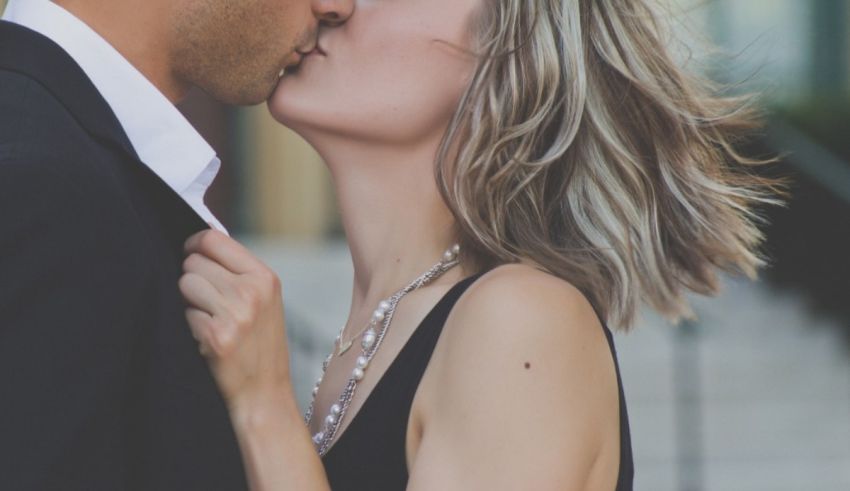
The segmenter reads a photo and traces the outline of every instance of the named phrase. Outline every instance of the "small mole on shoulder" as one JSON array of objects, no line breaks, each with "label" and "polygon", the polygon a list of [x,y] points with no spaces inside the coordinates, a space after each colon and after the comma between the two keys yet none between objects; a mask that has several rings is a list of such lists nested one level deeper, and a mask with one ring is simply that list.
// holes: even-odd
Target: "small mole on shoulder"
[{"label": "small mole on shoulder", "polygon": [[524,368],[528,370],[529,369],[531,368],[531,364],[529,362],[525,362],[524,364]]}]

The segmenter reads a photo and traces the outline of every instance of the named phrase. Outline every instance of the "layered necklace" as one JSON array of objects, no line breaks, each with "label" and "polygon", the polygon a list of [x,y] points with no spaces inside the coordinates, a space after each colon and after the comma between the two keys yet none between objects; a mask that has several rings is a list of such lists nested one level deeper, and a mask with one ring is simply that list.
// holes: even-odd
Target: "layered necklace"
[{"label": "layered necklace", "polygon": [[345,327],[344,325],[336,339],[334,349],[322,364],[322,372],[312,392],[312,401],[304,417],[308,425],[312,419],[318,391],[328,367],[334,356],[342,356],[350,349],[356,338],[360,337],[361,352],[356,361],[356,365],[338,399],[331,407],[318,432],[313,435],[313,441],[320,456],[324,456],[330,447],[349,407],[359,383],[363,379],[372,360],[383,341],[387,332],[398,304],[404,296],[432,282],[457,265],[460,247],[456,244],[445,252],[441,260],[420,276],[386,300],[381,301],[374,312],[368,325],[346,342],[343,338]]}]

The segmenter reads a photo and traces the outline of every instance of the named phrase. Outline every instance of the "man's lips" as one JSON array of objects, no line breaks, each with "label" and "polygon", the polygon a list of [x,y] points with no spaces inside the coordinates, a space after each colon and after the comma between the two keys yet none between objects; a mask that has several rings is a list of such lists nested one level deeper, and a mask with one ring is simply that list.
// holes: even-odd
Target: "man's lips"
[{"label": "man's lips", "polygon": [[327,53],[317,43],[311,50],[306,52],[296,51],[296,60],[293,62],[286,65],[281,71],[280,76],[282,76],[287,73],[296,73],[306,59],[313,56],[327,56]]},{"label": "man's lips", "polygon": [[297,54],[300,55],[302,59],[312,55],[316,55],[327,56],[326,51],[317,43],[308,51],[296,51]]},{"label": "man's lips", "polygon": [[287,73],[292,71],[296,69],[302,63],[305,56],[304,54],[296,51],[293,57],[283,63],[278,77],[281,77]]}]

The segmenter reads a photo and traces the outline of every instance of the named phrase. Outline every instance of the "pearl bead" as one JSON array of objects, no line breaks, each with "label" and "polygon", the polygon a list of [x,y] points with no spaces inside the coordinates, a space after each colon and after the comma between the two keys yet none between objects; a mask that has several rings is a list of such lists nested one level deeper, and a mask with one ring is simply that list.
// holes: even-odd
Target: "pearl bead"
[{"label": "pearl bead", "polygon": [[452,262],[450,261],[454,260],[454,254],[449,250],[450,251],[446,251],[443,256],[443,261],[446,262]]},{"label": "pearl bead", "polygon": [[338,404],[333,404],[330,409],[332,415],[338,416],[341,412],[341,406]]},{"label": "pearl bead", "polygon": [[455,244],[452,248],[452,252],[456,255],[458,255],[460,252],[460,246],[459,244]]},{"label": "pearl bead", "polygon": [[379,303],[379,309],[385,312],[389,310],[390,310],[391,306],[389,302],[385,300]]},{"label": "pearl bead", "polygon": [[382,322],[385,318],[385,312],[380,309],[374,311],[372,318],[372,323],[376,324]]},{"label": "pearl bead", "polygon": [[362,340],[362,345],[363,349],[367,350],[371,348],[376,340],[376,333],[373,329],[369,329],[364,334]]},{"label": "pearl bead", "polygon": [[365,373],[363,369],[360,368],[356,368],[352,371],[352,375],[355,380],[359,381],[363,379],[365,375]]},{"label": "pearl bead", "polygon": [[324,434],[323,432],[319,432],[313,437],[313,441],[317,444],[321,443],[321,442],[324,438]]},{"label": "pearl bead", "polygon": [[317,395],[319,391],[319,387],[317,386],[313,388],[312,394],[314,397],[317,396]]},{"label": "pearl bead", "polygon": [[358,368],[365,369],[368,367],[369,361],[365,356],[359,356],[356,361],[356,365]]},{"label": "pearl bead", "polygon": [[331,426],[335,424],[337,419],[335,415],[331,414],[326,417],[325,422],[327,426]]}]

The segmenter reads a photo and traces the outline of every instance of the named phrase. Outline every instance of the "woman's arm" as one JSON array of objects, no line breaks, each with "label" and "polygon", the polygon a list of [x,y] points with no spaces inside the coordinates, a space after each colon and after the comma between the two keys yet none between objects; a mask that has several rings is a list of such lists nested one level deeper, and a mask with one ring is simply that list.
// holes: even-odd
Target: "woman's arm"
[{"label": "woman's arm", "polygon": [[273,394],[267,402],[233,414],[234,427],[243,457],[251,489],[255,491],[279,491],[292,490],[317,491],[330,489],[323,466],[311,440],[306,426],[289,387],[285,387]]},{"label": "woman's arm", "polygon": [[586,299],[568,283],[526,266],[512,265],[497,268],[474,283],[453,309],[433,357],[421,400],[422,440],[412,465],[409,491],[441,490],[446,491],[477,489],[500,490],[532,489],[538,491],[613,490],[616,484],[619,458],[619,394],[613,360],[602,326]]},{"label": "woman's arm", "polygon": [[328,490],[329,486],[320,458],[315,450],[294,398],[290,377],[288,348],[286,338],[280,281],[273,272],[236,241],[218,231],[208,230],[191,237],[186,244],[185,274],[180,281],[180,288],[189,306],[186,314],[191,329],[209,363],[212,372],[227,404],[240,447],[250,487],[253,491]]},{"label": "woman's arm", "polygon": [[[572,491],[613,489],[616,480],[619,451],[618,391],[613,362],[604,333],[591,307],[579,292],[563,281],[525,266],[505,266],[482,277],[458,303],[448,321],[440,344],[446,346],[432,360],[434,388],[427,399],[422,440],[411,469],[409,490],[523,489]],[[293,398],[279,281],[271,271],[234,240],[218,232],[205,231],[187,241],[186,273],[179,284],[190,305],[187,314],[193,333],[205,351],[213,373],[228,405],[253,491],[329,490],[326,474]]]}]

